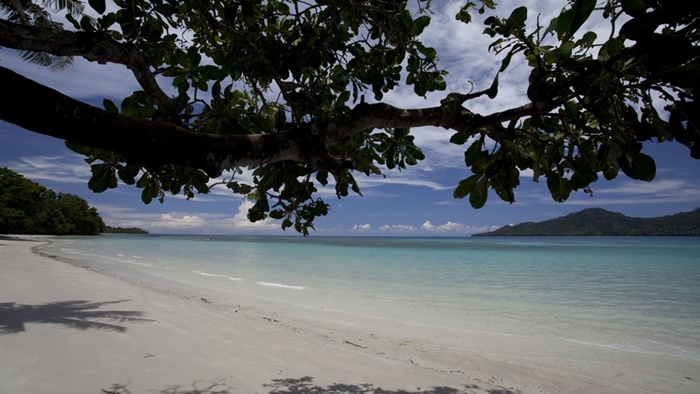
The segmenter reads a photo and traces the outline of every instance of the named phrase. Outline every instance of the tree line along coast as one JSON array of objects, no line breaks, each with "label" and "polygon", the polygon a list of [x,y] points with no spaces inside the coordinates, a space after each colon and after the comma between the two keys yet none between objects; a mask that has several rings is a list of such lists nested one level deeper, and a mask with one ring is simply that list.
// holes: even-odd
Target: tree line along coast
[{"label": "tree line along coast", "polygon": [[86,201],[78,196],[68,193],[56,192],[28,179],[21,175],[7,168],[0,168],[0,234],[34,234],[57,235],[96,235],[102,233],[136,233],[143,234],[148,232],[137,228],[130,228],[112,227],[105,225],[96,208],[90,207]]}]

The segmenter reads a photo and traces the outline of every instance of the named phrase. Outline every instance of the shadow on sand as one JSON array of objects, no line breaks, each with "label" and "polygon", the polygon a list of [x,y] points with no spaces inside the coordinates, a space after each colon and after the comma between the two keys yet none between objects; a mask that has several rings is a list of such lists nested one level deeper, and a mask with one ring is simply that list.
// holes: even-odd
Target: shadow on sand
[{"label": "shadow on sand", "polygon": [[[13,334],[26,331],[26,323],[58,324],[81,330],[95,329],[122,332],[126,331],[126,327],[115,323],[151,321],[140,317],[144,313],[135,311],[97,310],[104,306],[124,302],[128,300],[101,302],[92,302],[81,300],[48,303],[37,305],[31,305],[17,304],[12,302],[6,303],[0,303],[0,334]],[[110,321],[105,322],[100,320]]]},{"label": "shadow on sand", "polygon": [[[324,387],[314,384],[314,378],[308,376],[300,378],[273,379],[271,383],[265,384],[259,393],[278,394],[517,394],[519,391],[503,388],[483,388],[477,385],[467,385],[457,388],[443,386],[424,389],[418,389],[414,391],[398,390],[386,390],[368,383],[358,384],[349,384],[335,383]],[[229,394],[238,393],[237,389],[226,384],[206,381],[196,381],[189,387],[173,386],[157,392],[163,394]],[[108,394],[134,394],[124,385],[115,384],[108,389],[103,389],[102,392]]]}]

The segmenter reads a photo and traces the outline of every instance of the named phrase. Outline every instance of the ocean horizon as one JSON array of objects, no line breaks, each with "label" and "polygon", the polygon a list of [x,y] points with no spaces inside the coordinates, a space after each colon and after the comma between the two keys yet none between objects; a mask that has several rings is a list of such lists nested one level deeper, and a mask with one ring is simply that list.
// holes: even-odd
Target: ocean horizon
[{"label": "ocean horizon", "polygon": [[371,326],[373,321],[389,322],[394,334],[411,340],[429,332],[430,338],[421,338],[446,346],[481,346],[472,339],[488,334],[507,341],[541,341],[552,346],[571,345],[700,361],[700,238],[653,237],[482,237],[466,238],[376,237],[180,235],[129,235],[112,234],[94,237],[57,237],[40,251],[57,256],[87,268],[137,282],[161,291],[177,291],[234,307],[249,296],[264,301],[274,311],[310,319],[331,320]]}]

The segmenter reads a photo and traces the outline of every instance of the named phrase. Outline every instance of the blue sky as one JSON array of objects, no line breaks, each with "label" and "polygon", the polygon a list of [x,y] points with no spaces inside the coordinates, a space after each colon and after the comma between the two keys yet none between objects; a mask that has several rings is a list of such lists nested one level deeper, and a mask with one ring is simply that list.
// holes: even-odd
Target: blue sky
[{"label": "blue sky", "polygon": [[[332,206],[329,216],[316,219],[316,235],[348,235],[463,236],[514,223],[546,220],[589,207],[599,207],[637,217],[652,217],[672,214],[700,207],[700,160],[691,159],[686,148],[677,143],[647,144],[644,150],[657,160],[657,177],[652,183],[631,180],[621,175],[613,181],[600,181],[593,185],[593,196],[575,192],[566,203],[556,203],[551,199],[544,179],[535,184],[528,173],[523,173],[514,204],[504,203],[492,192],[486,207],[474,210],[466,200],[455,200],[451,195],[457,183],[472,173],[463,163],[463,147],[449,144],[450,131],[436,128],[417,128],[412,131],[427,158],[417,166],[403,171],[386,172],[386,178],[355,175],[365,196],[352,196],[338,200],[330,186],[319,193]],[[249,224],[244,216],[249,203],[222,187],[189,201],[179,196],[168,196],[162,205],[157,201],[145,206],[140,199],[140,190],[126,184],[97,195],[88,189],[89,167],[80,156],[67,149],[62,141],[30,132],[0,121],[0,167],[7,167],[56,191],[69,192],[80,196],[96,207],[107,224],[114,226],[138,226],[155,233],[284,234],[275,221]],[[491,39],[480,34],[483,28],[478,22],[466,26],[452,18],[462,1],[433,2],[434,19],[423,35],[424,42],[438,49],[441,67],[449,71],[447,91],[429,95],[426,99],[414,96],[411,87],[403,86],[387,95],[385,101],[398,106],[412,108],[436,105],[449,91],[468,92],[473,82],[477,89],[487,88],[501,62],[486,49]],[[21,61],[11,50],[1,49],[0,64],[76,98],[98,106],[105,96],[116,100],[139,88],[125,67],[103,66],[76,59],[75,65],[58,74]],[[474,112],[485,113],[526,103],[524,96],[528,70],[516,66],[500,77],[500,95],[494,100],[470,101],[469,106]],[[526,5],[541,12],[543,21],[561,10],[563,0],[509,2],[513,5]],[[605,24],[593,22],[582,29],[590,28],[605,34]],[[508,15],[508,1],[500,15]]]}]

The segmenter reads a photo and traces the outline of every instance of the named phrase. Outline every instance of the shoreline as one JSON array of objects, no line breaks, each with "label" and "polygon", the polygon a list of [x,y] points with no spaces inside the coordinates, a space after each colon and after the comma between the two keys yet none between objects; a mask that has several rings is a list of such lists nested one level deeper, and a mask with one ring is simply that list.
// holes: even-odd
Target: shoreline
[{"label": "shoreline", "polygon": [[[373,327],[329,319],[299,317],[249,297],[225,296],[216,292],[188,293],[182,289],[163,289],[92,270],[31,251],[34,242],[45,243],[41,238],[27,236],[25,241],[0,237],[1,267],[0,292],[0,391],[7,393],[100,392],[123,393],[159,392],[168,393],[262,393],[285,392],[308,393],[374,392],[397,393],[551,393],[559,391],[573,393],[698,392],[698,377],[679,371],[677,377],[644,375],[654,366],[645,365],[637,376],[600,376],[607,366],[595,360],[549,360],[553,356],[536,343],[529,356],[521,359],[507,358],[498,352],[470,351],[391,334],[400,331],[398,327]],[[557,369],[550,366],[562,362],[571,366]],[[611,364],[625,361],[612,358]]]}]

